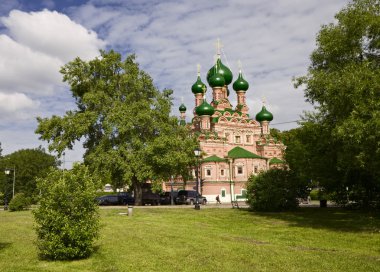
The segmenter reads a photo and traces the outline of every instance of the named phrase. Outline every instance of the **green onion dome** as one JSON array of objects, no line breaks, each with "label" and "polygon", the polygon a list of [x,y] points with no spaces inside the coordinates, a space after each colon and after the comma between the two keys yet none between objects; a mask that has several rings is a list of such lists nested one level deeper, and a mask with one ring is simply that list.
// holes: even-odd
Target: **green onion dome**
[{"label": "green onion dome", "polygon": [[256,119],[258,122],[267,121],[268,121],[268,122],[273,120],[273,114],[266,110],[265,106],[263,106],[261,111],[256,115]]},{"label": "green onion dome", "polygon": [[205,93],[206,91],[207,86],[206,88],[206,86],[201,80],[200,76],[198,74],[197,81],[192,85],[192,89],[191,87],[193,93],[195,94],[200,93]]},{"label": "green onion dome", "polygon": [[186,112],[187,109],[185,105],[182,103],[179,108],[179,111],[182,112]]},{"label": "green onion dome", "polygon": [[223,76],[221,74],[217,73],[215,74],[210,78],[209,83],[211,87],[223,87],[225,84],[225,80]]},{"label": "green onion dome", "polygon": [[209,115],[209,116],[213,115],[215,111],[213,107],[209,104],[208,104],[206,100],[204,99],[202,104],[197,107],[196,110],[196,114],[199,116],[205,115]]},{"label": "green onion dome", "polygon": [[210,81],[211,77],[217,73],[221,74],[224,78],[225,82],[225,85],[229,85],[232,81],[233,77],[231,70],[227,67],[221,62],[220,58],[219,57],[215,65],[208,71],[207,76],[207,80],[210,86],[211,86]]},{"label": "green onion dome", "polygon": [[233,84],[233,89],[236,91],[242,91],[246,92],[248,90],[249,86],[248,82],[243,78],[241,71],[240,70],[238,78]]}]

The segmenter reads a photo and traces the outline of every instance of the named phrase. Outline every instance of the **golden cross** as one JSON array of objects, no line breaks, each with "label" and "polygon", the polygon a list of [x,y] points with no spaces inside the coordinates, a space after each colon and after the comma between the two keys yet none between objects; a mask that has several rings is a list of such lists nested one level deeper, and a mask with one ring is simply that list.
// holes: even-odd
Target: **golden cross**
[{"label": "golden cross", "polygon": [[218,56],[220,56],[220,52],[223,45],[221,43],[219,38],[218,37],[216,44],[216,52]]}]

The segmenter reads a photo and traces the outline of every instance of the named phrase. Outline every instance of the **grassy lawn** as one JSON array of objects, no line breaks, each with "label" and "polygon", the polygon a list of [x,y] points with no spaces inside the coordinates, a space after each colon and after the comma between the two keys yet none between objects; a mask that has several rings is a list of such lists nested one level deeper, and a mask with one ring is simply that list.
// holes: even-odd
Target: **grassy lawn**
[{"label": "grassy lawn", "polygon": [[0,211],[0,271],[159,271],[356,271],[380,271],[380,216],[375,214],[335,209],[303,208],[296,212],[278,213],[253,213],[245,210],[227,209],[203,209],[199,211],[188,209],[135,208],[132,217],[119,215],[127,209],[101,209],[101,236],[96,245],[96,251],[89,259],[66,262],[39,261],[35,244],[36,237],[33,228],[33,219],[30,211],[12,213]]}]

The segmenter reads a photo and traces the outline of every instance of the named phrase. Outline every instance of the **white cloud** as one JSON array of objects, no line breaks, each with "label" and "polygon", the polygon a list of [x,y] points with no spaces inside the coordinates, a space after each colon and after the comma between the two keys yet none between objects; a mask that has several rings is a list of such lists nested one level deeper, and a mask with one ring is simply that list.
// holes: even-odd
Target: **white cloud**
[{"label": "white cloud", "polygon": [[38,96],[54,95],[63,88],[62,77],[59,70],[64,64],[78,56],[84,59],[89,59],[93,58],[99,54],[98,50],[105,45],[104,41],[98,39],[95,32],[86,30],[84,27],[74,22],[67,16],[54,11],[45,10],[38,12],[32,12],[28,13],[17,10],[12,10],[8,17],[2,17],[1,21],[7,28],[8,35],[4,34],[0,35],[0,57],[2,60],[0,63],[0,89],[4,92],[12,94],[16,92]]},{"label": "white cloud", "polygon": [[59,67],[64,64],[61,60],[43,53],[34,51],[29,47],[23,44],[18,43],[5,35],[0,35],[0,56],[2,60],[0,63],[0,88],[4,91],[9,93],[18,92],[32,93],[42,95],[52,94],[55,87],[55,85],[61,85],[61,77],[59,73]]},{"label": "white cloud", "polygon": [[[42,143],[34,133],[37,125],[36,116],[50,116],[54,114],[62,115],[66,111],[73,108],[73,101],[67,86],[62,83],[62,77],[59,72],[61,66],[79,56],[83,59],[92,59],[99,54],[99,49],[105,47],[105,42],[97,37],[96,33],[71,20],[67,15],[52,11],[45,10],[38,12],[25,12],[17,10],[12,10],[7,17],[0,17],[1,24],[7,29],[0,29],[0,90],[0,117],[1,123],[0,138],[5,154],[23,148],[35,147]],[[47,1],[48,5],[53,6],[55,2]],[[77,158],[80,152],[75,153]]]},{"label": "white cloud", "polygon": [[28,46],[31,50],[39,52],[58,58],[65,63],[78,56],[84,59],[91,59],[98,54],[98,49],[104,47],[105,43],[97,38],[97,34],[72,21],[68,16],[54,11],[45,10],[44,11],[27,13],[17,10],[10,11],[9,17],[2,18],[2,22],[8,29],[10,36],[19,43]]},{"label": "white cloud", "polygon": [[9,118],[18,119],[25,119],[29,118],[28,111],[37,109],[39,105],[39,101],[34,101],[25,95],[26,94],[18,93],[8,94],[0,92],[0,120],[8,120]]}]

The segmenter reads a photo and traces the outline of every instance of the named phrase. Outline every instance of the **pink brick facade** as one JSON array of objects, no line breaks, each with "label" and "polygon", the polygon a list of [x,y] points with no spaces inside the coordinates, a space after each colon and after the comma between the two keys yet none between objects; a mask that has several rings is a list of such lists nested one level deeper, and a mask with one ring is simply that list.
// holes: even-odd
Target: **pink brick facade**
[{"label": "pink brick facade", "polygon": [[[229,94],[232,72],[220,62],[220,55],[217,63],[210,70],[207,76],[207,80],[212,89],[210,105],[206,101],[206,86],[200,80],[200,75],[198,71],[198,79],[192,88],[195,98],[194,117],[190,125],[193,132],[197,135],[202,153],[199,170],[200,179],[204,181],[199,188],[202,194],[206,196],[209,203],[215,202],[215,198],[218,194],[222,202],[230,202],[234,200],[245,200],[244,191],[246,187],[246,182],[251,174],[255,175],[272,167],[280,167],[285,146],[269,135],[269,124],[273,117],[264,107],[256,116],[256,120],[248,115],[249,108],[246,104],[246,92],[248,88],[248,84],[244,79],[241,72],[233,85],[235,92]],[[219,82],[214,83],[212,77],[215,73],[224,75],[225,81],[225,86],[214,86]],[[229,100],[229,96],[236,95],[238,103],[234,109]],[[195,180],[186,182],[186,189],[195,189]],[[175,189],[181,189],[181,182],[175,182]],[[185,116],[182,110],[181,117],[183,124]]]}]

